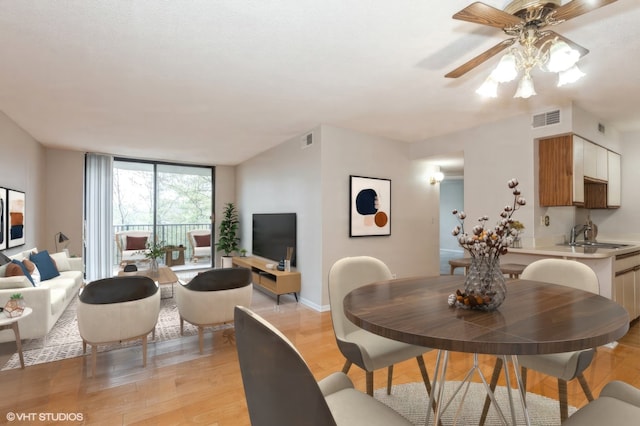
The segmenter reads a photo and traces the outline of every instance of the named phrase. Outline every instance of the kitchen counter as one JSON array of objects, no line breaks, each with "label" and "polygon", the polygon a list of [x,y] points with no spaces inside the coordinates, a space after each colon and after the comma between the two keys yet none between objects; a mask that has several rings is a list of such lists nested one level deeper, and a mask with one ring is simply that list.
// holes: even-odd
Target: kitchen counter
[{"label": "kitchen counter", "polygon": [[508,253],[518,254],[541,255],[551,257],[566,257],[582,259],[607,258],[640,250],[640,243],[625,241],[626,242],[619,242],[630,246],[615,249],[607,248],[582,247],[565,245],[555,245],[527,248],[509,248]]},{"label": "kitchen counter", "polygon": [[[509,248],[508,253],[501,257],[501,262],[527,265],[537,260],[548,258],[558,258],[575,260],[585,264],[594,270],[599,279],[600,289],[600,295],[621,303],[621,297],[617,294],[621,291],[613,286],[621,286],[619,275],[625,270],[638,265],[626,265],[630,262],[636,262],[640,257],[640,243],[627,241],[615,241],[630,246],[613,249],[609,248],[598,248],[561,245],[551,245],[527,248]],[[640,290],[640,275],[638,284]],[[631,314],[629,318],[636,318]]]},{"label": "kitchen counter", "polygon": [[[634,235],[636,241],[603,238],[598,242],[609,246],[593,247],[570,246],[566,244],[553,244],[551,240],[543,242],[539,240],[540,245],[535,247],[517,248],[509,248],[507,253],[499,257],[502,264],[528,265],[538,260],[552,258],[565,259],[579,262],[588,266],[595,272],[599,282],[599,294],[620,304],[628,312],[630,321],[640,318],[640,239],[638,235]],[[623,247],[614,248],[615,244],[627,245]],[[574,283],[580,288],[581,282],[577,281]]]}]

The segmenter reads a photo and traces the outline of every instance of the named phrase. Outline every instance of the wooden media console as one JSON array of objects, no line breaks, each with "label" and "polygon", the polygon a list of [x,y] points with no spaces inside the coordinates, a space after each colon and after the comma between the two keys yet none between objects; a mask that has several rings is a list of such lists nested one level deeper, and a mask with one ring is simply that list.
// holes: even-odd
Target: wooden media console
[{"label": "wooden media console", "polygon": [[268,262],[251,257],[233,257],[232,261],[234,266],[243,267],[251,269],[253,277],[253,284],[258,286],[276,295],[277,303],[279,304],[280,295],[284,294],[293,293],[297,302],[298,300],[298,294],[301,288],[301,274],[296,271],[286,272],[288,271],[280,271],[276,269],[268,269],[266,266]]}]

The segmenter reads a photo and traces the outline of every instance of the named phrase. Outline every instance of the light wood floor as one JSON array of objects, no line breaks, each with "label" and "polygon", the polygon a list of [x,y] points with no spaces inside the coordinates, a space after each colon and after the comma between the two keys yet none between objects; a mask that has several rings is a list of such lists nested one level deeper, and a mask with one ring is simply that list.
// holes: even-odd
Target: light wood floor
[{"label": "light wood floor", "polygon": [[[249,422],[235,347],[224,340],[219,331],[212,337],[211,333],[205,334],[205,355],[198,355],[197,336],[150,345],[147,368],[142,368],[140,347],[98,354],[97,377],[91,377],[88,356],[0,372],[0,423],[4,422],[7,413],[80,413],[86,424],[177,424],[248,425]],[[318,379],[341,369],[344,361],[335,344],[329,312],[319,313],[296,303],[291,296],[282,297],[280,307],[276,308],[274,299],[256,291],[253,308],[280,329],[297,347]],[[615,349],[599,348],[593,364],[585,373],[595,396],[609,380],[623,380],[640,388],[640,328],[635,323],[631,331]],[[531,371],[528,378],[529,391],[557,398],[556,381]],[[421,381],[416,361],[408,361],[395,366],[394,383]],[[453,353],[448,378],[459,381],[471,365],[471,356]],[[580,408],[586,401],[577,383],[569,383],[569,403]],[[353,366],[349,374],[358,389],[364,390],[365,373]],[[481,356],[481,362],[486,375],[490,375],[495,358]],[[431,375],[435,364],[435,350],[424,356]],[[387,373],[377,372],[374,388],[383,387]]]}]

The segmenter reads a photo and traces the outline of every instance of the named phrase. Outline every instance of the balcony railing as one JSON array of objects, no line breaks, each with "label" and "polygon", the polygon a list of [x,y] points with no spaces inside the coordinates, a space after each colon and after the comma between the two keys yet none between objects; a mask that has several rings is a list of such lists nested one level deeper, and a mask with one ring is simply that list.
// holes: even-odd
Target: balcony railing
[{"label": "balcony railing", "polygon": [[[191,259],[192,255],[192,249],[187,236],[187,232],[192,230],[205,229],[211,230],[211,223],[191,223],[189,224],[166,224],[156,225],[156,241],[165,243],[163,245],[183,246],[186,248],[185,253],[185,259]],[[133,231],[137,230],[153,232],[154,228],[153,224],[130,224],[128,225],[114,225],[114,234],[123,231]],[[114,239],[113,246],[114,258],[117,264],[120,262],[118,249]]]}]

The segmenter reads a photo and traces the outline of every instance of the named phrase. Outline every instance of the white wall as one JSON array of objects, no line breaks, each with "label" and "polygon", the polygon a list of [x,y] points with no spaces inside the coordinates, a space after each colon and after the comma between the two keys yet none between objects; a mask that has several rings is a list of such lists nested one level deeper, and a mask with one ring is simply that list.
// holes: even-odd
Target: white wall
[{"label": "white wall", "polygon": [[42,247],[45,243],[44,213],[48,209],[43,200],[44,190],[45,157],[43,147],[34,139],[3,113],[0,111],[0,137],[2,149],[2,155],[0,155],[0,187],[24,191],[26,196],[25,205],[26,212],[25,223],[25,233],[26,243],[18,247],[8,249],[4,252],[9,255],[37,246]]},{"label": "white wall", "polygon": [[323,236],[322,231],[322,180],[320,163],[322,142],[321,130],[319,127],[312,130],[314,143],[303,150],[300,137],[293,138],[237,166],[236,178],[238,207],[240,213],[241,245],[251,254],[251,233],[252,213],[297,213],[297,270],[301,272],[302,280],[301,296],[307,304],[319,309],[322,304],[322,272],[321,265]]},{"label": "white wall", "polygon": [[[382,259],[398,277],[439,274],[439,224],[438,189],[427,182],[432,170],[426,161],[409,159],[409,144],[384,139],[330,126],[323,126],[322,167],[323,190],[322,201],[323,217],[323,300],[328,300],[326,281],[331,266],[339,259],[346,256],[369,255]],[[349,238],[349,175],[391,179],[391,236]]]},{"label": "white wall", "polygon": [[534,142],[531,134],[530,117],[520,116],[416,143],[411,148],[412,158],[426,158],[437,155],[464,151],[464,210],[467,214],[467,225],[474,225],[477,218],[484,215],[489,215],[489,223],[496,222],[504,206],[513,202],[513,196],[507,185],[508,179],[517,178],[520,183],[519,187],[528,204],[514,214],[514,218],[522,222],[528,231],[523,236],[523,245],[531,245],[533,232],[535,195],[537,184],[534,178],[533,163]]},{"label": "white wall", "polygon": [[[464,150],[465,192],[464,209],[471,219],[486,214],[495,221],[502,208],[511,199],[505,182],[512,177],[518,178],[522,195],[527,201],[527,206],[515,213],[514,217],[524,223],[526,228],[523,237],[523,246],[546,245],[567,235],[572,225],[586,215],[587,211],[573,207],[540,207],[538,199],[538,188],[537,139],[574,132],[592,141],[622,154],[623,181],[622,208],[618,210],[590,210],[592,220],[599,225],[600,234],[622,232],[624,227],[629,227],[631,218],[622,212],[636,211],[638,206],[634,204],[635,195],[625,183],[638,178],[629,168],[634,168],[634,159],[640,158],[633,142],[638,135],[621,138],[616,130],[574,103],[539,109],[531,114],[560,109],[561,123],[535,129],[531,128],[531,115],[527,114],[417,143],[411,147],[411,158],[425,158]],[[540,218],[550,216],[550,226],[541,225]],[[598,123],[604,124],[606,129],[605,135],[598,131]],[[623,215],[627,223],[618,219]],[[640,235],[640,225],[636,232]]]},{"label": "white wall", "polygon": [[[438,212],[437,191],[428,184],[429,167],[425,162],[409,159],[409,144],[384,139],[323,125],[313,129],[314,145],[301,150],[301,137],[296,137],[238,166],[237,171],[238,202],[243,223],[250,223],[252,213],[265,212],[296,212],[298,223],[298,269],[302,275],[302,301],[317,310],[328,309],[327,279],[329,270],[335,261],[345,256],[370,255],[380,258],[399,276],[438,273]],[[356,175],[392,179],[391,236],[349,238],[349,175]],[[249,249],[251,234],[250,226],[242,225],[242,244]]]},{"label": "white wall", "polygon": [[598,225],[599,234],[598,239],[603,241],[607,239],[618,239],[640,241],[640,197],[638,197],[638,182],[640,182],[640,168],[638,164],[640,160],[640,131],[621,134],[620,141],[621,167],[621,178],[622,192],[621,205],[620,209],[602,210],[591,210],[592,221]]},{"label": "white wall", "polygon": [[445,179],[440,184],[440,248],[445,250],[460,251],[462,250],[457,241],[452,235],[452,231],[458,223],[457,218],[452,213],[453,209],[464,211],[464,181],[461,179]]},{"label": "white wall", "polygon": [[[45,162],[44,177],[45,181],[44,208],[45,214],[43,214],[45,238],[39,249],[47,249],[51,252],[56,252],[55,235],[60,231],[69,238],[67,247],[71,255],[82,256],[83,252],[82,239],[83,226],[84,156],[82,152],[46,148],[45,153]],[[58,250],[62,249],[64,245],[59,245]]]}]

